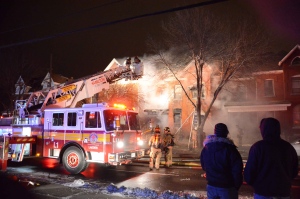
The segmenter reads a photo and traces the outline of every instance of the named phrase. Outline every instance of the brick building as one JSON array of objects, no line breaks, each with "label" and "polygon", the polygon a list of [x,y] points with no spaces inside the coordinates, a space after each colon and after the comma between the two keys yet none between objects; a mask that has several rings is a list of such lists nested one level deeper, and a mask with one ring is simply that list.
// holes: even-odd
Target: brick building
[{"label": "brick building", "polygon": [[237,89],[236,96],[241,96],[238,98],[234,98],[230,101],[226,102],[224,106],[228,113],[228,117],[235,121],[237,128],[244,136],[244,144],[251,144],[255,141],[261,138],[260,133],[258,128],[260,120],[265,117],[272,117],[276,118],[281,122],[282,132],[282,137],[290,141],[294,139],[295,137],[300,136],[300,46],[296,45],[288,54],[279,61],[278,66],[276,70],[266,70],[253,73],[252,78],[245,78],[243,86],[243,89]]},{"label": "brick building", "polygon": [[[205,134],[212,134],[214,125],[219,122],[223,122],[227,124],[230,132],[230,136],[238,146],[249,146],[261,138],[259,127],[260,120],[265,117],[275,117],[281,122],[282,130],[282,136],[284,139],[291,140],[300,135],[300,46],[296,45],[288,54],[273,61],[271,66],[262,66],[259,71],[252,73],[252,75],[238,79],[238,81],[232,81],[230,92],[223,91],[214,105],[207,120],[204,128]],[[149,101],[144,104],[151,104],[151,108],[145,107],[139,111],[142,112],[161,126],[169,126],[173,132],[177,134],[177,138],[181,140],[189,140],[191,135],[191,131],[194,125],[194,108],[186,96],[177,80],[171,76],[167,76],[169,77],[157,79],[152,83],[147,80],[149,88],[144,84],[142,90],[149,94],[155,95],[157,100],[153,100],[153,98],[148,96]],[[196,92],[195,87],[195,77],[193,63],[189,63],[177,76],[186,90],[189,97],[194,101]],[[214,82],[218,81],[218,77],[212,75],[209,67],[205,68],[203,81],[204,87],[202,99],[202,114],[204,114],[213,94],[214,88]],[[158,96],[167,96],[167,100],[162,103],[164,101]],[[154,101],[158,102],[156,104],[150,103]]]},{"label": "brick building", "polygon": [[[149,73],[149,66],[145,66],[145,74],[149,74],[151,75],[146,75],[138,81],[140,93],[144,96],[144,101],[141,105],[140,114],[147,118],[147,120],[152,122],[153,127],[158,125],[162,128],[166,126],[170,127],[172,133],[176,135],[177,142],[187,143],[191,138],[191,131],[196,125],[196,121],[195,117],[196,115],[194,107],[190,101],[191,99],[195,104],[197,95],[196,88],[196,77],[194,67],[194,63],[191,62],[185,66],[183,70],[176,74],[176,76],[180,81],[182,86],[174,76],[168,73],[164,74],[160,71],[158,75],[157,72]],[[211,67],[204,67],[203,74],[203,93],[201,97],[202,102],[202,109],[201,113],[203,116],[211,99]],[[186,90],[186,94],[182,88],[182,87]],[[189,96],[190,100],[188,99],[187,94]]]}]

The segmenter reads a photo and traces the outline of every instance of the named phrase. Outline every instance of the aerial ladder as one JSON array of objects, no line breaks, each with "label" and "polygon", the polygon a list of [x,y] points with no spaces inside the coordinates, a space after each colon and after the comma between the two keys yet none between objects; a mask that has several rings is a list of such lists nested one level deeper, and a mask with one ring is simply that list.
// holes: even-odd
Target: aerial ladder
[{"label": "aerial ladder", "polygon": [[109,85],[122,79],[129,80],[137,80],[143,76],[143,64],[136,56],[132,65],[131,58],[127,58],[123,66],[119,64],[114,68],[88,76],[67,82],[56,86],[31,93],[28,99],[16,101],[14,115],[12,121],[12,133],[0,135],[0,157],[1,163],[0,167],[4,170],[6,169],[9,151],[13,150],[15,155],[10,160],[19,162],[23,160],[24,152],[26,149],[25,144],[33,144],[37,139],[32,130],[28,135],[23,129],[18,128],[18,126],[37,126],[42,124],[44,110],[48,108],[74,108],[78,102],[84,99],[89,98],[102,91],[109,89]]},{"label": "aerial ladder", "polygon": [[[67,107],[71,108],[75,107],[78,102],[86,98],[89,98],[102,91],[108,89],[110,84],[117,81],[121,79],[132,80],[136,80],[142,77],[143,73],[143,66],[141,61],[132,63],[127,60],[124,65],[119,65],[118,67],[114,68],[101,72],[88,76],[64,83],[53,87],[38,91],[32,93],[27,100],[21,100],[17,101],[15,105],[15,109],[18,113],[21,118],[25,115],[32,114],[42,114],[45,108],[60,108]],[[135,59],[139,59],[136,56]]]}]

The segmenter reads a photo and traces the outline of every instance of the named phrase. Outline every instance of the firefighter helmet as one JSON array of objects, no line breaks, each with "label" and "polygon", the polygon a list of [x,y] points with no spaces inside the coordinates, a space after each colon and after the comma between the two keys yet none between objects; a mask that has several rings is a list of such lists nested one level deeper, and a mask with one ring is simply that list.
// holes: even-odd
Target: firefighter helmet
[{"label": "firefighter helmet", "polygon": [[157,125],[154,130],[155,133],[160,133],[160,127]]},{"label": "firefighter helmet", "polygon": [[164,130],[165,131],[170,132],[170,128],[169,127],[165,127]]}]

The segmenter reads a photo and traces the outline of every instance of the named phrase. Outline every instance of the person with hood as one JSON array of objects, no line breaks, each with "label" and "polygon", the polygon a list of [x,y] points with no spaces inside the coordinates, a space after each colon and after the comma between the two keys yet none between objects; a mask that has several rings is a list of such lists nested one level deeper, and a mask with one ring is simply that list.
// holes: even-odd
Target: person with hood
[{"label": "person with hood", "polygon": [[280,137],[281,130],[280,123],[276,118],[263,118],[260,123],[260,130],[263,139],[252,145],[250,149],[248,158],[244,172],[244,178],[246,182],[254,188],[254,199],[267,199],[271,198],[286,199],[290,198],[291,185],[292,181],[298,174],[298,159],[297,154],[292,145]]},{"label": "person with hood", "polygon": [[230,140],[227,136],[229,132],[227,126],[222,123],[215,124],[214,135],[210,135],[205,139],[203,143],[204,147],[201,152],[200,158],[200,162],[203,169],[206,173],[207,187],[207,195],[208,199],[238,199],[238,191],[243,181],[243,164],[241,156],[232,140]]}]

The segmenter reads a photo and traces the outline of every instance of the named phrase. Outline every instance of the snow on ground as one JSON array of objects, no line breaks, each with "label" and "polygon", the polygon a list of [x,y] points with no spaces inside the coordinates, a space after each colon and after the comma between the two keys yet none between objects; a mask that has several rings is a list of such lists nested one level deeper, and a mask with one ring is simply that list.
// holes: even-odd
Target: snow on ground
[{"label": "snow on ground", "polygon": [[[83,189],[89,192],[100,192],[107,195],[114,195],[120,197],[126,198],[147,199],[207,199],[206,191],[189,191],[189,190],[178,192],[174,192],[170,190],[166,190],[162,192],[158,192],[154,190],[148,188],[144,188],[134,187],[136,188],[121,186],[119,187],[113,184],[100,182],[93,180],[89,180],[85,181],[81,179],[76,179],[72,176],[64,176],[57,174],[52,174],[41,172],[35,172],[34,175],[32,173],[28,173],[20,174],[17,176],[19,180],[33,185],[38,184],[35,182],[40,182],[58,184],[65,186],[72,187],[78,189]],[[253,199],[253,197],[239,196],[239,199]]]},{"label": "snow on ground", "polygon": [[[109,194],[116,194],[119,196],[123,196],[132,198],[145,199],[207,199],[206,192],[204,191],[191,191],[177,192],[173,192],[169,190],[164,191],[161,193],[159,193],[153,190],[146,188],[143,189],[139,188],[127,188],[123,186],[119,187],[118,187],[113,184],[111,184],[106,187],[106,190],[103,190],[102,193]],[[239,196],[239,199],[251,199],[254,197],[247,197]]]},{"label": "snow on ground", "polygon": [[[205,199],[207,198],[206,193],[206,191],[191,191],[175,192],[168,190],[166,190],[160,193],[154,190],[153,190],[146,188],[133,188],[122,186],[118,187],[114,184],[110,184],[106,186],[98,186],[92,183],[86,183],[82,180],[74,180],[74,182],[68,183],[63,184],[63,185],[73,187],[83,188],[89,190],[95,190],[100,191],[104,194],[117,196],[127,198],[148,199]],[[254,197],[249,197],[239,196],[239,199],[250,199]]]}]

